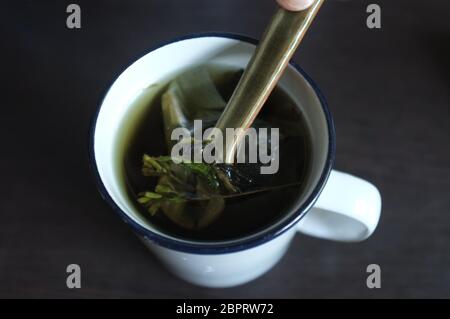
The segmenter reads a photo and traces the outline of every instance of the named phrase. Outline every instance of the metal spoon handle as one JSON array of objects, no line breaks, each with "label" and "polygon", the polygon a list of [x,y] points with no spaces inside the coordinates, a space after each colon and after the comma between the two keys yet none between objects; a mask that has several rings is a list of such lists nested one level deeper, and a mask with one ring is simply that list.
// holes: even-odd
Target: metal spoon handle
[{"label": "metal spoon handle", "polygon": [[[317,0],[307,9],[302,11],[294,12],[280,8],[274,16],[260,43],[252,57],[225,110],[217,122],[216,127],[224,132],[226,128],[242,128],[242,136],[246,129],[250,127],[281,76],[288,63],[304,36],[314,18],[321,6],[324,0]],[[226,145],[225,154],[225,161],[230,163],[233,156],[234,158],[235,149],[240,138],[237,136],[233,145]]]}]

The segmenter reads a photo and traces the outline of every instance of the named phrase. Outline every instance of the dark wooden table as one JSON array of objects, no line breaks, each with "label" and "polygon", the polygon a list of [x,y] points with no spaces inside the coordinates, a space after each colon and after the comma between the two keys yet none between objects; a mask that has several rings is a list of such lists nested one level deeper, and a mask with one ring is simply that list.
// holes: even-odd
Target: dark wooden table
[{"label": "dark wooden table", "polygon": [[[82,8],[82,30],[66,29],[66,6],[73,1],[1,1],[0,8],[1,67],[0,166],[0,297],[236,297],[289,298],[322,297],[450,297],[450,2],[445,0],[415,1],[407,0],[377,0],[382,9],[382,30],[371,30],[366,27],[366,7],[371,1],[327,1],[295,58],[318,83],[327,97],[336,122],[337,134],[337,168],[370,180],[380,188],[383,198],[382,218],[375,234],[366,242],[352,245],[329,242],[298,235],[284,259],[270,272],[253,282],[237,288],[213,290],[191,286],[169,274],[100,198],[89,170],[87,156],[87,134],[90,119],[107,88],[122,69],[161,41],[189,33],[215,30],[242,33],[259,38],[275,7],[274,0],[192,0],[76,1]],[[366,287],[366,266],[374,262],[382,267],[382,289],[370,290]],[[73,263],[82,266],[82,289],[70,290],[66,287],[66,266]]]}]

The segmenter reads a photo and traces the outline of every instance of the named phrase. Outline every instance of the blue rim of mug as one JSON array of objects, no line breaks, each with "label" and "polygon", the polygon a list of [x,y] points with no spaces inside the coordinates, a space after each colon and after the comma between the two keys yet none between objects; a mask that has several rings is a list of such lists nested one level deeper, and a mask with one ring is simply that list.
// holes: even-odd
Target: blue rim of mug
[{"label": "blue rim of mug", "polygon": [[[109,91],[109,86],[91,121],[89,134],[88,151],[91,170],[93,172],[97,187],[102,197],[122,219],[125,223],[130,225],[136,233],[145,239],[153,243],[173,250],[196,254],[221,254],[237,252],[261,245],[281,235],[298,223],[315,203],[325,185],[334,164],[335,156],[335,132],[334,123],[327,103],[324,96],[312,79],[301,67],[291,60],[290,65],[299,73],[300,73],[313,89],[320,102],[326,119],[328,131],[328,147],[327,158],[319,180],[311,193],[305,201],[298,207],[296,211],[275,226],[241,239],[234,239],[224,242],[196,242],[181,240],[174,238],[163,236],[146,228],[135,221],[115,203],[109,194],[100,176],[97,166],[94,149],[95,132],[98,116],[105,98]],[[172,39],[161,43],[150,49],[147,54],[168,45],[182,41],[198,38],[216,37],[232,39],[257,45],[258,41],[250,37],[243,35],[231,33],[216,32],[190,34]],[[123,70],[119,75],[125,71]]]}]

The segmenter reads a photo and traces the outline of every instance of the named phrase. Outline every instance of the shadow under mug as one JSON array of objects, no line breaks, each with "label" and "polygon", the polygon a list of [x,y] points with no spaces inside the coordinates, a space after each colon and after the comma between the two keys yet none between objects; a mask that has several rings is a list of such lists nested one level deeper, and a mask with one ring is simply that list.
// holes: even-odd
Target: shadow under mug
[{"label": "shadow under mug", "polygon": [[377,188],[368,182],[353,176],[332,170],[335,152],[335,133],[332,119],[324,98],[317,87],[306,73],[293,63],[289,65],[279,84],[291,97],[304,115],[312,140],[311,160],[312,164],[306,178],[306,186],[293,207],[282,219],[258,233],[234,240],[221,242],[198,242],[178,239],[158,231],[135,211],[129,197],[121,191],[114,149],[120,123],[130,107],[134,98],[144,89],[195,65],[210,63],[236,68],[245,68],[255,48],[256,41],[243,36],[212,33],[187,36],[167,42],[149,52],[122,72],[109,89],[93,120],[90,138],[90,155],[91,163],[101,195],[171,271],[183,279],[194,284],[210,287],[229,287],[247,282],[260,276],[277,263],[284,254],[297,231],[320,238],[345,242],[357,242],[368,238],[376,228],[381,210],[381,198]]}]

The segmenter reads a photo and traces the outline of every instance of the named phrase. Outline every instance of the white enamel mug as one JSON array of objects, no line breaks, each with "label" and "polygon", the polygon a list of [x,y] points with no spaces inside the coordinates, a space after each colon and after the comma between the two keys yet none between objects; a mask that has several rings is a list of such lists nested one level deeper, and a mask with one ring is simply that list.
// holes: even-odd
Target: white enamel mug
[{"label": "white enamel mug", "polygon": [[242,284],[258,277],[275,265],[284,254],[297,231],[311,236],[342,242],[357,242],[368,238],[376,228],[381,210],[381,197],[377,188],[365,180],[343,173],[332,170],[335,152],[335,135],[332,118],[322,94],[307,74],[294,64],[290,64],[280,82],[281,87],[290,95],[305,117],[312,139],[312,166],[306,176],[306,188],[288,213],[280,220],[261,231],[232,241],[214,242],[195,242],[172,237],[157,230],[136,212],[128,195],[121,191],[114,148],[119,132],[119,125],[131,106],[133,100],[140,91],[197,64],[212,63],[236,68],[245,68],[255,48],[255,41],[243,36],[213,33],[187,36],[163,44],[142,57],[120,74],[108,91],[93,120],[90,137],[90,155],[91,163],[101,195],[122,218],[173,273],[190,283],[210,287],[228,287]]}]

